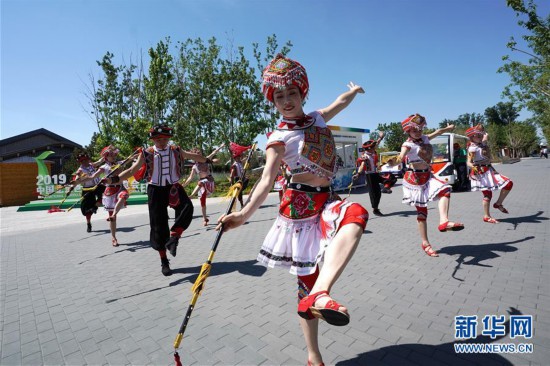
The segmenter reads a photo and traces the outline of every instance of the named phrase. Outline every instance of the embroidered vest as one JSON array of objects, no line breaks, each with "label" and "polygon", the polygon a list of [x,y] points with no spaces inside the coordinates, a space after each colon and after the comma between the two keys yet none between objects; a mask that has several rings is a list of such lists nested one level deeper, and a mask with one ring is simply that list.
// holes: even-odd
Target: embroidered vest
[{"label": "embroidered vest", "polygon": [[[152,146],[142,150],[145,161],[145,166],[144,177],[147,182],[151,182],[154,169],[155,160],[154,158],[155,154],[155,150],[153,146]],[[184,162],[182,158],[180,153],[181,149],[179,146],[170,145],[169,147],[170,151],[173,155],[176,167],[176,171],[179,179],[184,175]]]}]

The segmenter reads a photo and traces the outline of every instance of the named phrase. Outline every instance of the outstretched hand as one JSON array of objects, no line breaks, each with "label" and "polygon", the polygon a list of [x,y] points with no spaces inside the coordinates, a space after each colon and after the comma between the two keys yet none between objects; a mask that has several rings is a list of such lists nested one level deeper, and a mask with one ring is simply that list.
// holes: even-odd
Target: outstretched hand
[{"label": "outstretched hand", "polygon": [[357,85],[350,81],[347,86],[352,91],[354,91],[358,93],[365,93],[364,89],[361,86]]},{"label": "outstretched hand", "polygon": [[236,228],[244,224],[245,220],[244,215],[240,212],[235,212],[228,215],[224,215],[220,216],[217,222],[216,230],[218,231],[223,228],[223,232]]}]

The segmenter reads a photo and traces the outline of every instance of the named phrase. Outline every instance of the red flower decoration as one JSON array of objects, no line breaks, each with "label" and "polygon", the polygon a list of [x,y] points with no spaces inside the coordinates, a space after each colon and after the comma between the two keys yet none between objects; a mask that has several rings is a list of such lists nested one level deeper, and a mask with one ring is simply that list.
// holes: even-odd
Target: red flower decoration
[{"label": "red flower decoration", "polygon": [[305,193],[298,193],[294,198],[292,203],[292,207],[298,215],[303,215],[306,211],[314,209],[313,205],[313,200]]}]

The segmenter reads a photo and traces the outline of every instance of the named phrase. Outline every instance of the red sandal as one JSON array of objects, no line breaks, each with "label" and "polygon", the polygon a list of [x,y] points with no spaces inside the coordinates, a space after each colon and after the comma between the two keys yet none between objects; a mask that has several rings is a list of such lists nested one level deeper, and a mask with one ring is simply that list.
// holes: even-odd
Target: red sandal
[{"label": "red sandal", "polygon": [[[314,366],[314,364],[310,361],[308,359],[307,366]],[[323,363],[321,363],[317,366],[325,366],[325,364]]]},{"label": "red sandal", "polygon": [[421,246],[423,250],[428,256],[433,257],[439,257],[438,253],[432,247],[430,243],[422,243]]},{"label": "red sandal", "polygon": [[459,231],[464,229],[464,224],[456,222],[450,222],[448,221],[438,226],[438,230],[441,232],[452,231]]},{"label": "red sandal", "polygon": [[493,208],[497,209],[506,214],[508,214],[509,213],[507,209],[501,204],[499,204],[495,203],[494,205],[493,203]]},{"label": "red sandal", "polygon": [[324,307],[318,308],[314,306],[315,302],[320,298],[325,297],[330,297],[328,291],[321,291],[303,298],[298,305],[298,315],[305,319],[319,318],[324,320],[331,325],[339,326],[343,326],[348,324],[351,319],[347,313],[337,310],[342,306],[332,299],[327,302]]},{"label": "red sandal", "polygon": [[485,222],[495,224],[499,223],[499,221],[491,217],[484,217],[483,220]]}]

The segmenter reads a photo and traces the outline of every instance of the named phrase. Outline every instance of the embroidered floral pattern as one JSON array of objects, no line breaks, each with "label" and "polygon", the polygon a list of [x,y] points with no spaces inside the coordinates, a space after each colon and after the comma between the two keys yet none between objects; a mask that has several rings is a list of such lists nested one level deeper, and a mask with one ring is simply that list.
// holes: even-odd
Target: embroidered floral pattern
[{"label": "embroidered floral pattern", "polygon": [[325,176],[332,176],[335,170],[336,162],[336,155],[334,145],[334,140],[331,132],[328,127],[318,127],[314,125],[304,130],[304,142],[301,153],[301,156],[325,172]]},{"label": "embroidered floral pattern", "polygon": [[431,176],[431,172],[419,172],[407,171],[405,174],[404,179],[406,182],[412,185],[422,185],[426,184],[429,180]]},{"label": "embroidered floral pattern", "polygon": [[301,217],[307,213],[315,210],[315,202],[312,198],[311,194],[304,192],[298,192],[294,196],[293,202],[290,205],[290,212],[293,217]]}]

